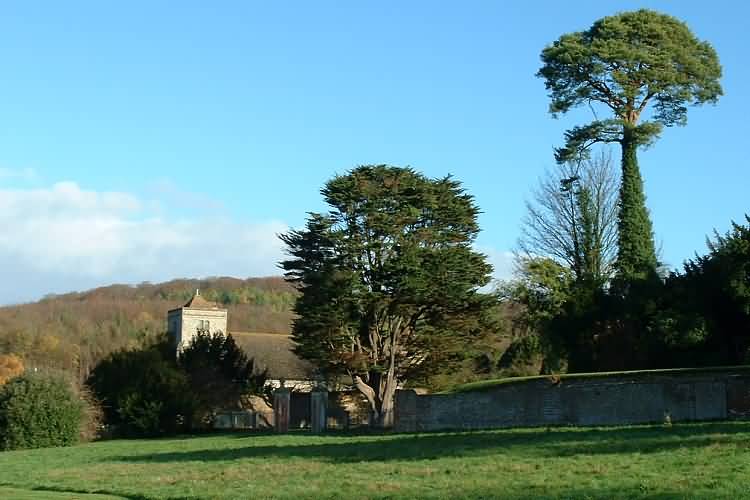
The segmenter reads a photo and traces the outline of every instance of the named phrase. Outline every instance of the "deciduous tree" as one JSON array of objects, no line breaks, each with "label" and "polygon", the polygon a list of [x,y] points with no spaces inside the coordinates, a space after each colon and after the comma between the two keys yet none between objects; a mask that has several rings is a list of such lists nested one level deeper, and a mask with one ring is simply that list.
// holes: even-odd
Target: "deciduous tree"
[{"label": "deciduous tree", "polygon": [[3,385],[11,379],[24,373],[24,365],[21,358],[13,354],[2,354],[0,357],[0,385]]},{"label": "deciduous tree", "polygon": [[547,173],[526,203],[526,214],[522,221],[521,236],[518,243],[520,259],[524,261],[541,258],[548,258],[569,269],[576,281],[591,281],[602,284],[611,277],[617,248],[617,190],[618,178],[612,167],[609,155],[603,152],[595,158],[564,163],[556,170]]}]

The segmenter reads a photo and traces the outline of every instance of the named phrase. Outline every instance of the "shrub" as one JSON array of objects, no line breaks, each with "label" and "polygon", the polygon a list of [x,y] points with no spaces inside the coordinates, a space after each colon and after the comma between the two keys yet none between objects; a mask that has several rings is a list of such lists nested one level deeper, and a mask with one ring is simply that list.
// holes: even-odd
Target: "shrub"
[{"label": "shrub", "polygon": [[194,403],[186,375],[177,367],[175,361],[164,356],[162,347],[158,345],[137,350],[121,351],[112,354],[96,366],[87,383],[102,404],[106,423],[114,427],[114,431],[120,434],[132,436],[150,436],[175,433],[182,429],[185,421],[193,412]]},{"label": "shrub", "polygon": [[230,334],[200,332],[182,352],[178,362],[174,349],[166,340],[138,349],[115,352],[96,366],[89,377],[87,384],[101,403],[105,421],[114,433],[129,436],[153,436],[175,433],[210,424],[214,411],[239,405],[242,396],[261,393],[265,385],[266,371],[255,371],[254,364],[236,344]]},{"label": "shrub", "polygon": [[248,395],[262,395],[267,377],[267,371],[256,371],[254,362],[236,343],[231,334],[226,335],[222,332],[199,331],[181,353],[177,364],[187,376],[191,391],[195,399],[195,411],[190,422],[191,426],[210,425],[214,414],[218,410],[239,407],[242,397]]},{"label": "shrub", "polygon": [[83,405],[68,383],[62,379],[49,376],[31,375],[23,375],[12,380],[0,388],[0,449],[8,450],[12,449],[35,448],[72,445],[78,441],[80,428],[83,417]]}]

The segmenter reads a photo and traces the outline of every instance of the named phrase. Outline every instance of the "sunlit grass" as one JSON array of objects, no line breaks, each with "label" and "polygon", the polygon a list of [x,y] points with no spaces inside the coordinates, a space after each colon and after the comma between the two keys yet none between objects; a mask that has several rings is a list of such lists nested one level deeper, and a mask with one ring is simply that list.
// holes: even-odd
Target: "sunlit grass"
[{"label": "sunlit grass", "polygon": [[[451,433],[360,435],[342,434],[319,436],[296,434],[279,436],[243,434],[156,440],[121,440],[95,443],[71,448],[0,453],[0,484],[30,493],[21,499],[36,500],[43,491],[105,494],[134,499],[359,498],[499,498],[522,499],[547,498],[637,498],[660,499],[683,498],[750,498],[747,484],[750,477],[750,422],[719,423],[607,428],[524,429]],[[91,498],[49,496],[52,500],[60,498]]]}]

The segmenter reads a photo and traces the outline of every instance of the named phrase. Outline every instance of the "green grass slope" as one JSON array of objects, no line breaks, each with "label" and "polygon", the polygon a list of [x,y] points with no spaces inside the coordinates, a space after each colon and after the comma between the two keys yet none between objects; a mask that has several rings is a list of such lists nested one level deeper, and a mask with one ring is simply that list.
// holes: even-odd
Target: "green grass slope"
[{"label": "green grass slope", "polygon": [[488,390],[500,386],[536,380],[549,380],[555,382],[603,378],[626,377],[641,379],[656,376],[683,375],[697,375],[728,372],[743,373],[750,372],[750,365],[742,365],[740,366],[731,366],[684,368],[657,369],[643,370],[610,372],[576,373],[545,375],[539,375],[519,377],[510,377],[498,379],[488,379],[459,385],[443,392],[444,393],[455,393],[481,391]]},{"label": "green grass slope", "polygon": [[30,492],[28,498],[42,491],[105,494],[134,499],[387,498],[417,498],[596,499],[750,498],[750,422],[733,422],[656,426],[597,428],[522,429],[410,435],[251,435],[243,434],[156,440],[100,442],[71,448],[0,453],[0,486]]}]

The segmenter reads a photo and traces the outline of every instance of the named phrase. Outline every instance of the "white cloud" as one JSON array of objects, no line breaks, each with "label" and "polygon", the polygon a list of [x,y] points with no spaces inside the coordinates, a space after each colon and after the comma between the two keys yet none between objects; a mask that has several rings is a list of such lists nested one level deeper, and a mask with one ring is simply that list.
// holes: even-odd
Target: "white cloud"
[{"label": "white cloud", "polygon": [[279,221],[241,222],[218,216],[179,220],[165,218],[151,201],[122,192],[98,192],[83,189],[74,182],[64,182],[42,189],[0,189],[0,273],[7,278],[0,281],[0,303],[34,300],[47,293],[77,290],[117,282],[159,281],[180,277],[199,277],[223,275],[240,276],[255,276],[277,274],[276,264],[283,256],[283,245],[276,235],[288,227]]},{"label": "white cloud", "polygon": [[[182,277],[232,276],[241,277],[280,274],[277,264],[284,256],[284,247],[276,235],[287,230],[287,225],[278,221],[245,222],[218,215],[219,210],[196,211],[207,215],[173,218],[163,215],[177,208],[183,214],[184,200],[197,201],[200,207],[221,207],[216,201],[188,196],[169,183],[160,183],[158,201],[121,192],[101,192],[83,189],[75,182],[61,182],[45,188],[0,188],[0,291],[0,304],[35,300],[49,293],[62,293],[115,283],[157,282]],[[511,278],[513,269],[513,253],[480,245],[476,248],[487,255],[494,268],[493,277],[498,280]],[[7,171],[0,168],[0,177]]]},{"label": "white cloud", "polygon": [[478,245],[477,250],[485,254],[489,262],[493,267],[493,283],[488,285],[487,289],[490,290],[496,286],[499,281],[509,280],[513,277],[514,267],[514,254],[509,251],[501,251],[488,246]]}]

